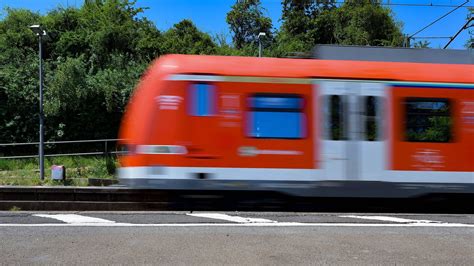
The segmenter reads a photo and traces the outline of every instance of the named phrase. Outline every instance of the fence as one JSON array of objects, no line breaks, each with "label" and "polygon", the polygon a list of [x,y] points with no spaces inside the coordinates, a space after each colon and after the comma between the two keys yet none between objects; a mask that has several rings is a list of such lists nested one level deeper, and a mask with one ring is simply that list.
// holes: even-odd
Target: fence
[{"label": "fence", "polygon": [[[58,141],[44,142],[45,152],[45,157],[72,156],[108,155],[116,155],[124,152],[115,150],[118,139],[99,139],[97,140],[86,140],[64,141]],[[37,150],[32,149],[29,147],[37,147],[40,142],[28,142],[26,143],[0,143],[0,159],[11,159],[34,158],[38,158]],[[60,145],[76,145],[81,143],[81,147],[60,147]],[[52,153],[47,154],[48,151]]]}]

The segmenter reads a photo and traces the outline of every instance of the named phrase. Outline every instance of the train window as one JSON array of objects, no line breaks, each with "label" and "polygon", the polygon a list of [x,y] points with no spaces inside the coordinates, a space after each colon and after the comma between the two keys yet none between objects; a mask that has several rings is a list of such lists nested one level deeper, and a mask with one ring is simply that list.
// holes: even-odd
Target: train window
[{"label": "train window", "polygon": [[365,140],[374,141],[379,139],[379,112],[378,108],[380,104],[380,97],[370,96],[365,96],[364,99],[364,103],[365,111],[364,109],[365,127]]},{"label": "train window", "polygon": [[203,83],[199,83],[197,84],[193,84],[188,88],[189,101],[188,110],[190,115],[197,116],[213,116],[216,112],[216,90],[214,86],[209,84]]},{"label": "train window", "polygon": [[328,118],[328,126],[327,130],[329,131],[329,140],[347,140],[346,129],[344,125],[345,118],[344,97],[339,95],[330,95],[327,99],[329,115]]},{"label": "train window", "polygon": [[305,137],[306,122],[303,107],[304,103],[303,98],[297,95],[289,94],[256,94],[248,98],[248,104],[249,110],[247,118],[247,136],[258,138],[270,138],[293,139],[299,139]]},{"label": "train window", "polygon": [[452,138],[452,126],[451,107],[449,99],[433,98],[406,98],[404,103],[406,112],[406,128],[405,137],[407,141],[414,142],[449,142]]}]

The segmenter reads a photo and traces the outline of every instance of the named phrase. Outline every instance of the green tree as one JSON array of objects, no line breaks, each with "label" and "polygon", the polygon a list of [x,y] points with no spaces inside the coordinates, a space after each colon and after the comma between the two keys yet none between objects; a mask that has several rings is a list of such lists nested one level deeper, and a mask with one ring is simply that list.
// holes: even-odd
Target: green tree
[{"label": "green tree", "polygon": [[318,17],[322,13],[326,11],[330,11],[336,8],[336,0],[282,0],[282,18],[283,22],[281,31],[285,32],[293,37],[303,37],[314,25],[315,21]]},{"label": "green tree", "polygon": [[403,41],[403,36],[401,32],[401,27],[394,19],[390,9],[381,6],[380,1],[366,0],[351,0],[344,3],[341,7],[336,10],[336,24],[334,33],[337,44],[354,45],[389,46],[401,46]]},{"label": "green tree", "polygon": [[421,41],[418,41],[413,44],[413,47],[416,48],[429,48],[430,44],[430,42],[425,40]]},{"label": "green tree", "polygon": [[264,10],[261,4],[260,0],[237,0],[228,13],[227,12],[226,20],[230,27],[232,34],[233,44],[237,49],[241,49],[245,46],[254,45],[258,40],[258,36],[260,32],[264,32],[266,34],[265,39],[267,43],[273,39],[272,31],[272,20],[268,17],[264,16],[263,12]]},{"label": "green tree", "polygon": [[192,54],[216,54],[216,45],[213,41],[210,35],[202,32],[196,27],[192,21],[186,19],[176,24],[170,29],[163,34],[164,41],[163,45],[165,53]]},{"label": "green tree", "polygon": [[315,44],[322,43],[334,43],[334,38],[333,34],[335,25],[335,18],[333,10],[336,9],[336,0],[282,0],[282,26],[276,37],[276,43],[274,47],[274,56],[282,56],[297,52],[309,52]]},{"label": "green tree", "polygon": [[163,53],[163,36],[153,23],[139,15],[144,10],[136,6],[135,1],[117,0],[86,1],[81,8],[57,8],[42,16],[27,10],[6,8],[5,14],[0,20],[0,142],[15,142],[34,141],[38,139],[38,71],[37,38],[27,27],[33,24],[42,24],[47,30],[50,39],[44,42],[45,87],[46,139],[78,139],[115,137],[125,105],[137,81],[150,61]]},{"label": "green tree", "polygon": [[[46,110],[50,121],[58,120],[55,124],[60,125],[64,138],[71,139],[98,138],[115,137],[123,111],[130,94],[143,71],[150,61],[163,52],[162,44],[163,40],[161,34],[151,22],[144,18],[137,18],[144,9],[135,7],[135,1],[104,0],[87,1],[80,9],[59,9],[49,13],[45,19],[45,25],[52,30],[52,41],[51,62],[55,66],[55,70],[49,73],[46,79],[48,85]],[[50,134],[50,138],[56,137]]]},{"label": "green tree", "polygon": [[[5,17],[0,21],[0,142],[25,141],[30,141],[37,140],[38,124],[38,61],[37,48],[38,44],[37,39],[28,28],[27,26],[35,23],[40,19],[40,15],[24,9],[13,9],[7,8]],[[45,68],[48,69],[50,65],[46,64]]]},{"label": "green tree", "polygon": [[380,1],[368,0],[349,0],[340,5],[336,5],[336,1],[329,0],[325,1],[319,0],[282,0],[283,9],[282,18],[283,23],[280,31],[277,36],[274,51],[274,56],[281,56],[293,52],[308,52],[317,44],[371,45],[380,46],[400,46],[402,43],[401,25],[395,21],[390,9],[381,6]]},{"label": "green tree", "polygon": [[254,46],[245,46],[241,49],[237,49],[231,44],[233,43],[228,43],[227,40],[226,34],[221,33],[214,36],[213,40],[216,45],[216,54],[220,55],[235,56],[255,56],[256,54],[255,50],[256,51]]}]

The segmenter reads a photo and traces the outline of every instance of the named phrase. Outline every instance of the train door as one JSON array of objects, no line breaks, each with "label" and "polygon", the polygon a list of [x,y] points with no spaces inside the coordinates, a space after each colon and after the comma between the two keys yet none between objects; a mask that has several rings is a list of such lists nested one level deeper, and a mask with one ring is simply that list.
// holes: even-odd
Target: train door
[{"label": "train door", "polygon": [[318,83],[320,104],[322,113],[320,117],[322,125],[321,133],[321,151],[323,178],[331,180],[376,180],[385,168],[385,148],[382,139],[383,132],[382,115],[384,99],[384,85],[377,83],[323,81]]},{"label": "train door", "polygon": [[319,102],[322,109],[322,113],[320,123],[322,123],[321,134],[322,134],[321,145],[321,167],[323,170],[323,178],[331,180],[347,180],[347,168],[350,163],[347,161],[351,158],[348,153],[348,109],[347,111],[349,94],[346,83],[342,82],[321,82],[319,85]]},{"label": "train door", "polygon": [[359,87],[358,103],[360,107],[359,118],[359,132],[357,140],[358,155],[360,166],[360,179],[370,181],[374,181],[381,180],[383,176],[383,172],[387,169],[387,142],[386,133],[388,124],[386,112],[388,100],[386,98],[386,85],[382,83],[358,83]]},{"label": "train door", "polygon": [[203,158],[210,159],[217,158],[217,153],[218,151],[215,142],[218,133],[217,130],[217,90],[215,85],[207,83],[192,83],[187,89],[187,94],[188,104],[187,108],[188,116],[188,132],[190,142],[188,146],[188,157],[197,158]]}]

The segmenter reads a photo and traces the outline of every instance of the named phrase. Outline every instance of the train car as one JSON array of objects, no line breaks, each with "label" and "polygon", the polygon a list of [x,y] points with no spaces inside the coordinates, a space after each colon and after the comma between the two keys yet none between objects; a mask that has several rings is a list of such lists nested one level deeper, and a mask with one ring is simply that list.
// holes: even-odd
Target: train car
[{"label": "train car", "polygon": [[301,196],[361,197],[411,197],[434,193],[474,193],[474,66],[470,63],[450,62],[444,59],[439,62],[393,62],[370,60],[291,59],[188,55],[166,55],[156,60],[143,76],[132,97],[125,113],[120,131],[121,145],[126,152],[120,158],[119,178],[121,183],[131,187],[194,190],[241,190],[274,191]]}]

